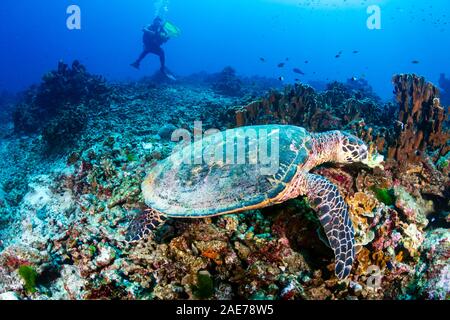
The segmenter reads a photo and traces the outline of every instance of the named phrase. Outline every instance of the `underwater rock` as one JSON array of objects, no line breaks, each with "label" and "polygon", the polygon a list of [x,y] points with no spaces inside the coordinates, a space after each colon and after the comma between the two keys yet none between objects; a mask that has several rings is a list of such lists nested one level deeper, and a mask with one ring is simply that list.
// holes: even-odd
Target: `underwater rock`
[{"label": "underwater rock", "polygon": [[167,140],[171,140],[172,133],[177,129],[173,124],[164,124],[158,131],[158,135],[163,139]]}]

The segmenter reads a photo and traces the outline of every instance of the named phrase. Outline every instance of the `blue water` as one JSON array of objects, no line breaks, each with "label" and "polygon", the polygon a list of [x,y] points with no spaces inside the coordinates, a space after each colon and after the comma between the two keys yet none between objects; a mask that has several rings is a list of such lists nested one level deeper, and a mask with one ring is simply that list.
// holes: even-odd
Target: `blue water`
[{"label": "blue water", "polygon": [[[61,59],[67,62],[78,59],[93,73],[100,74],[111,80],[137,79],[153,73],[160,65],[156,56],[148,56],[139,72],[128,65],[136,59],[142,48],[142,28],[151,22],[157,9],[182,30],[182,36],[166,43],[167,65],[178,76],[201,71],[215,72],[230,64],[242,75],[263,75],[277,78],[283,76],[286,83],[298,78],[306,82],[313,80],[345,80],[351,77],[365,77],[378,93],[385,98],[391,97],[391,76],[396,73],[417,73],[436,83],[440,73],[450,74],[450,4],[448,0],[295,0],[177,0],[163,1],[141,0],[1,0],[0,8],[0,90],[19,91],[39,81],[43,74],[55,68],[57,61]],[[66,26],[66,9],[71,3],[81,7],[81,30],[68,30]],[[381,10],[381,30],[369,30],[366,25],[368,5],[377,4]],[[294,67],[301,69],[306,75],[300,76],[291,72]],[[281,62],[287,63],[283,69],[276,66]],[[340,58],[334,57],[342,50]],[[259,61],[262,56],[267,62]]]}]

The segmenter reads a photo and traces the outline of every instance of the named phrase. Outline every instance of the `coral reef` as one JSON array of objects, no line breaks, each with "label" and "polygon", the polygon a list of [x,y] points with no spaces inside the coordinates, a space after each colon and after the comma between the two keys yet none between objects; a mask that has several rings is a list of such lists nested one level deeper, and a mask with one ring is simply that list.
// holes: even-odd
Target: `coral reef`
[{"label": "coral reef", "polygon": [[[192,82],[187,78],[175,83],[158,83],[146,80],[133,83],[101,84],[80,67],[62,67],[37,89],[33,89],[34,101],[38,101],[36,91],[45,96],[45,88],[58,88],[63,78],[68,80],[56,92],[80,92],[70,79],[81,78],[94,85],[80,100],[58,96],[51,108],[66,107],[50,116],[40,128],[41,136],[22,136],[15,134],[0,141],[0,161],[6,164],[0,176],[0,299],[372,299],[448,299],[449,189],[447,112],[438,104],[435,87],[414,75],[394,77],[398,102],[382,105],[372,94],[367,83],[349,84],[331,83],[322,93],[302,84],[287,87],[281,92],[271,90],[264,98],[253,101],[252,95],[269,88],[273,83],[260,79],[261,88],[247,89],[251,79],[241,80],[242,97],[219,94],[207,81]],[[316,215],[302,197],[273,207],[232,215],[201,219],[171,220],[151,238],[132,244],[125,241],[125,233],[130,221],[146,207],[140,191],[140,185],[148,170],[178,147],[170,138],[173,129],[182,128],[192,132],[195,120],[203,121],[203,130],[266,123],[297,124],[314,131],[337,129],[351,130],[371,144],[371,152],[377,150],[387,155],[390,149],[403,150],[399,159],[392,150],[383,170],[357,166],[320,166],[313,171],[333,181],[346,199],[356,234],[357,254],[351,275],[341,282],[334,274],[334,258]],[[416,149],[407,147],[405,138],[414,134],[422,135]],[[42,157],[42,149],[51,148],[57,157]],[[58,141],[65,143],[70,139],[76,142],[63,149],[58,146]],[[30,108],[38,102],[20,102]],[[105,97],[94,91],[106,89]],[[397,126],[398,120],[404,124],[403,129]]]},{"label": "coral reef", "polygon": [[394,86],[394,91],[399,107],[398,119],[396,129],[396,140],[392,145],[388,147],[388,158],[393,158],[401,163],[413,163],[418,162],[426,156],[426,151],[435,152],[437,156],[445,155],[450,149],[450,145],[447,143],[450,138],[450,132],[444,129],[444,124],[447,120],[448,114],[448,110],[441,106],[438,97],[438,90],[431,83],[427,83],[423,77],[418,77],[414,75],[398,75],[393,78]]},{"label": "coral reef", "polygon": [[74,141],[83,130],[85,128],[87,119],[87,114],[82,106],[72,108],[68,108],[60,112],[58,116],[48,121],[48,122],[42,129],[42,140],[45,145],[46,151],[51,153],[60,149],[72,145]]},{"label": "coral reef", "polygon": [[236,72],[233,68],[228,66],[224,68],[221,72],[215,75],[211,76],[210,81],[212,84],[212,89],[221,94],[233,96],[241,96],[243,92],[242,91],[242,83],[240,79],[236,76]]},{"label": "coral reef", "polygon": [[450,255],[450,237],[448,229],[436,229],[426,234],[422,247],[423,256],[416,267],[417,270],[424,271],[422,272],[418,272],[413,280],[409,285],[410,292],[406,292],[406,298],[411,298],[411,296],[418,294],[421,298],[428,299],[435,299],[446,300],[450,299],[450,267],[449,263]]},{"label": "coral reef", "polygon": [[246,125],[274,123],[293,124],[305,127],[311,131],[321,131],[337,129],[345,129],[350,130],[371,145],[373,149],[385,155],[387,159],[386,167],[387,173],[407,187],[412,192],[417,189],[417,184],[422,180],[422,187],[429,193],[442,198],[448,191],[448,171],[445,160],[450,149],[450,131],[448,127],[448,110],[441,106],[438,97],[438,90],[424,79],[415,75],[397,75],[393,79],[397,104],[389,103],[382,105],[375,99],[368,97],[361,97],[343,84],[335,82],[328,85],[325,91],[317,93],[311,87],[300,84],[286,87],[283,93],[273,92],[263,99],[255,101],[243,107],[237,107],[235,111],[235,125],[240,126]]},{"label": "coral reef", "polygon": [[295,124],[306,128],[312,131],[320,131],[338,129],[349,127],[353,125],[361,126],[365,123],[376,123],[382,126],[389,118],[388,110],[378,105],[375,100],[368,97],[363,97],[357,98],[352,91],[343,84],[336,82],[328,85],[327,90],[317,93],[312,87],[301,84],[286,87],[283,93],[275,92],[270,93],[267,97],[261,100],[255,101],[246,106],[236,110],[236,124],[239,126],[255,124],[280,123],[283,124]]},{"label": "coral reef", "polygon": [[2,124],[9,120],[12,114],[13,110],[18,98],[17,95],[10,93],[6,91],[1,91],[0,94],[0,119]]},{"label": "coral reef", "polygon": [[63,62],[59,62],[57,70],[48,73],[43,77],[42,82],[39,86],[33,87],[24,93],[23,101],[17,107],[13,115],[14,125],[16,132],[24,132],[31,133],[39,131],[48,121],[57,117],[61,111],[64,112],[66,108],[85,104],[90,109],[96,109],[97,105],[105,106],[109,91],[105,81],[103,78],[89,74],[84,66],[77,61],[73,61],[71,68]]}]

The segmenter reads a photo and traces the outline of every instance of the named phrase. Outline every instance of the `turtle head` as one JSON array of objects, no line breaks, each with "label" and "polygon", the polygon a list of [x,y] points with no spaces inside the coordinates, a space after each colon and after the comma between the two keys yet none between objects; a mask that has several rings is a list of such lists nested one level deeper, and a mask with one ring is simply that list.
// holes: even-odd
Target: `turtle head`
[{"label": "turtle head", "polygon": [[337,150],[336,159],[337,157],[337,162],[342,163],[346,163],[363,162],[367,161],[368,157],[368,148],[366,144],[362,140],[355,136],[351,134],[345,132],[339,131],[339,142]]}]

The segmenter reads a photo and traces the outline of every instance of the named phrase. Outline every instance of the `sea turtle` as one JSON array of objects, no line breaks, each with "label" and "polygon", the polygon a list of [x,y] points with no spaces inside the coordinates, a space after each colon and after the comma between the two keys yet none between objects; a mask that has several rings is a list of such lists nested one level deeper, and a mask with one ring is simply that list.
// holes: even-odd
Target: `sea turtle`
[{"label": "sea turtle", "polygon": [[308,173],[312,168],[326,162],[350,163],[357,162],[368,162],[368,149],[362,140],[350,134],[340,131],[333,131],[322,133],[310,133],[302,127],[283,125],[262,125],[237,128],[211,134],[201,140],[186,145],[152,168],[142,184],[142,191],[146,204],[151,208],[131,222],[127,235],[129,241],[138,240],[149,234],[168,218],[201,218],[234,213],[271,206],[302,195],[306,196],[310,205],[316,210],[335,256],[335,273],[341,279],[347,277],[350,272],[354,258],[354,232],[346,204],[337,187],[325,178],[319,175]]}]

